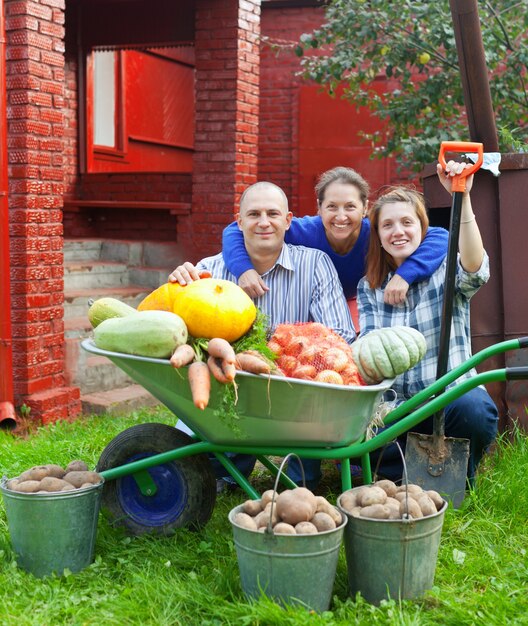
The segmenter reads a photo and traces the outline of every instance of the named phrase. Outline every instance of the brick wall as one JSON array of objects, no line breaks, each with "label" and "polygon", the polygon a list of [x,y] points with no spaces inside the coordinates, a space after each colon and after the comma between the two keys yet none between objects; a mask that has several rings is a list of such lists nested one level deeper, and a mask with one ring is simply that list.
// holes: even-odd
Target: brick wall
[{"label": "brick wall", "polygon": [[[177,241],[185,231],[187,218],[173,215],[167,210],[138,210],[120,209],[118,203],[115,208],[109,209],[85,208],[78,212],[64,212],[64,227],[66,236],[74,238],[91,237],[117,238],[144,241],[146,229],[148,227],[148,239],[152,241]],[[130,174],[92,174],[83,176],[77,181],[78,197],[88,200],[128,201],[191,202],[191,174]]]},{"label": "brick wall", "polygon": [[[290,50],[277,51],[264,42],[261,48],[261,75],[258,167],[258,176],[260,180],[271,180],[283,188],[291,202],[292,207],[298,206],[298,192],[297,188],[298,172],[297,152],[298,114],[298,90],[301,79],[294,75],[300,68],[299,59]],[[279,45],[298,41],[301,34],[312,30],[321,24],[324,16],[324,8],[305,7],[303,8],[271,8],[263,10],[261,24],[262,35]]]},{"label": "brick wall", "polygon": [[220,247],[222,228],[231,221],[242,191],[250,184],[256,181],[257,168],[259,63],[260,0],[227,0],[220,2],[213,0],[197,0],[195,31],[196,65],[196,90],[195,149],[193,172],[192,213],[191,219],[192,239],[186,255],[191,261],[217,252]]},{"label": "brick wall", "polygon": [[18,0],[5,0],[7,52],[7,96],[11,275],[13,335],[13,369],[15,404],[27,404],[31,409],[31,415],[46,422],[75,415],[80,411],[79,390],[65,386],[64,372],[63,281],[63,249],[62,204],[63,184],[64,26],[64,0],[44,0],[40,3]]}]

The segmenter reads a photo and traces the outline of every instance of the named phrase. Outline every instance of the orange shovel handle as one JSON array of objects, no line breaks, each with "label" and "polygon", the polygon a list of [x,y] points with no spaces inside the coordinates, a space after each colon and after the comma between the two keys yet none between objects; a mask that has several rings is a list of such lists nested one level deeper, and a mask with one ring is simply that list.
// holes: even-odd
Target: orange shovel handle
[{"label": "orange shovel handle", "polygon": [[446,168],[445,152],[470,153],[478,153],[477,161],[470,167],[466,169],[460,174],[453,177],[452,188],[452,192],[465,192],[466,188],[466,178],[471,175],[479,169],[483,162],[483,144],[478,142],[444,141],[441,144],[438,160],[444,169]]}]

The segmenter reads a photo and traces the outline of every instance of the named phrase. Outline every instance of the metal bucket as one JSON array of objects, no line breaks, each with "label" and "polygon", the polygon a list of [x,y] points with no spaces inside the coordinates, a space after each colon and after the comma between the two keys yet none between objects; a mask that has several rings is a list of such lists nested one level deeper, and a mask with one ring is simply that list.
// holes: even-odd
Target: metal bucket
[{"label": "metal bucket", "polygon": [[56,573],[60,575],[66,568],[72,572],[78,572],[93,562],[99,510],[104,481],[93,486],[66,492],[34,493],[29,494],[16,492],[6,488],[4,479],[0,484],[6,511],[8,526],[12,548],[16,556],[18,566],[38,577],[42,577]]},{"label": "metal bucket", "polygon": [[442,529],[447,501],[437,513],[427,517],[408,520],[382,520],[354,517],[342,508],[338,497],[337,507],[348,519],[344,537],[350,595],[354,598],[358,591],[370,603],[377,604],[384,599],[413,599],[422,596],[433,584]]},{"label": "metal bucket", "polygon": [[347,518],[342,515],[343,521],[336,529],[311,535],[278,535],[271,532],[258,532],[240,527],[233,521],[236,514],[243,511],[243,504],[229,511],[229,520],[232,524],[243,592],[251,598],[257,598],[264,594],[281,604],[299,604],[320,612],[327,610],[330,606],[340,547]]}]

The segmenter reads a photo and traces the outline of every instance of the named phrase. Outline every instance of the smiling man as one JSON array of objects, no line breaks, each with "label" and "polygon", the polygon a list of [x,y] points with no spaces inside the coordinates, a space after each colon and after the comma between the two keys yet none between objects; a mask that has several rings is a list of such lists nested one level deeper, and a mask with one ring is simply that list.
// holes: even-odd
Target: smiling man
[{"label": "smiling man", "polygon": [[[319,322],[334,330],[350,343],[355,339],[356,334],[336,269],[327,254],[319,250],[285,243],[284,236],[291,223],[292,215],[288,208],[287,197],[281,188],[270,182],[259,182],[248,188],[243,194],[240,201],[240,210],[235,219],[243,234],[245,247],[255,269],[265,280],[269,288],[263,295],[253,298],[255,305],[268,316],[272,328],[281,323],[306,322]],[[237,277],[228,271],[221,253],[201,260],[196,266],[188,262],[176,268],[169,277],[170,281],[185,285],[200,278],[199,272],[205,270],[215,278],[237,282]],[[320,480],[320,459],[302,459],[307,487],[313,489]],[[229,453],[236,466],[248,477],[255,465],[255,456]],[[297,458],[289,463],[287,475],[299,484],[303,478]],[[233,484],[233,478],[224,476],[225,471],[217,461],[213,463],[220,485]]]}]

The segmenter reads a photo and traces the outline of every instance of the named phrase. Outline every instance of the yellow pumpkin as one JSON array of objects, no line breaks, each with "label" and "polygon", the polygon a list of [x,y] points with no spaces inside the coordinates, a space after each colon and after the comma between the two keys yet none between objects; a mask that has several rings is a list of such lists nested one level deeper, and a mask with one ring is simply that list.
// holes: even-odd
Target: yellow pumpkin
[{"label": "yellow pumpkin", "polygon": [[178,283],[167,283],[162,285],[144,298],[137,307],[137,311],[152,310],[157,310],[173,312],[174,303],[177,295],[185,288]]},{"label": "yellow pumpkin", "polygon": [[249,330],[256,317],[256,307],[247,294],[233,282],[220,279],[204,278],[187,285],[178,295],[174,303],[173,311],[185,321],[190,336],[207,338],[220,337],[230,342],[237,340]]}]

